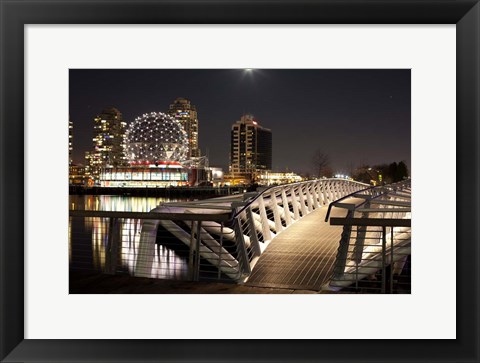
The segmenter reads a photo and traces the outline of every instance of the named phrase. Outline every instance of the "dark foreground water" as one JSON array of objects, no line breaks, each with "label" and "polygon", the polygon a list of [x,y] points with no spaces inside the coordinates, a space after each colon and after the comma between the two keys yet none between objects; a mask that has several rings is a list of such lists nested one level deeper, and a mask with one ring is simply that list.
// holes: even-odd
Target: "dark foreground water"
[{"label": "dark foreground water", "polygon": [[[122,219],[118,228],[120,236],[120,243],[118,253],[114,258],[116,259],[116,273],[137,276],[176,279],[182,279],[186,277],[188,272],[187,258],[181,250],[186,246],[169,246],[157,244],[153,250],[149,250],[149,254],[154,255],[147,267],[142,262],[144,258],[141,246],[139,246],[142,221],[137,219]],[[69,266],[72,271],[89,271],[106,272],[107,260],[113,258],[107,254],[109,218],[97,218],[69,217]],[[116,196],[96,195],[70,195],[69,200],[69,210],[89,210],[139,212],[149,212],[162,202],[175,201],[182,201],[186,199],[174,199],[149,197]]]}]

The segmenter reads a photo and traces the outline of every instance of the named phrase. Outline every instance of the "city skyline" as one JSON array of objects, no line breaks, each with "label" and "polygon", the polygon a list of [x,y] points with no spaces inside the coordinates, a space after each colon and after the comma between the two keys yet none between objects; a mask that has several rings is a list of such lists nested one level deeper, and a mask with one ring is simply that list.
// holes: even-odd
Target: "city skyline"
[{"label": "city skyline", "polygon": [[73,122],[73,162],[85,164],[84,153],[92,149],[93,120],[106,107],[117,107],[129,126],[136,116],[149,112],[168,112],[170,106],[179,96],[188,99],[196,108],[198,115],[198,132],[200,153],[209,155],[211,165],[228,169],[230,150],[230,126],[243,115],[249,113],[253,114],[263,126],[273,131],[273,170],[291,170],[301,173],[312,172],[311,160],[316,150],[320,149],[330,156],[333,168],[337,171],[347,171],[353,166],[364,164],[372,165],[404,160],[410,168],[410,153],[410,70],[261,70],[221,69],[217,70],[70,70],[70,118]]}]

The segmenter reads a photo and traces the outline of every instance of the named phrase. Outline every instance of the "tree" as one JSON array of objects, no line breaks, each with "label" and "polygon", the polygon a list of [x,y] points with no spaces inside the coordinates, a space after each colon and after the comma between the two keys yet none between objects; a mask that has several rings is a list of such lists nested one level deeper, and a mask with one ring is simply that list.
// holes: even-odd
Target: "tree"
[{"label": "tree", "polygon": [[398,162],[400,163],[395,162],[388,164],[381,164],[375,165],[371,167],[368,165],[363,165],[355,169],[354,173],[352,175],[355,180],[367,183],[370,183],[371,181],[375,181],[377,185],[391,184],[392,183],[404,180],[409,176],[407,167],[404,161]]},{"label": "tree", "polygon": [[400,181],[408,178],[409,174],[408,169],[405,162],[404,161],[400,161],[398,164],[396,171],[395,177],[395,181]]},{"label": "tree", "polygon": [[318,174],[318,177],[331,177],[332,172],[330,166],[330,160],[329,155],[324,153],[321,149],[317,149],[314,153],[312,159],[312,163],[314,171],[314,174]]},{"label": "tree", "polygon": [[371,167],[367,164],[363,164],[355,169],[352,174],[352,178],[357,181],[369,184],[373,181],[371,180],[378,182],[378,174],[377,170]]},{"label": "tree", "polygon": [[388,180],[388,184],[391,183],[396,182],[398,181],[396,176],[397,176],[398,163],[394,162],[390,164],[388,170],[388,176],[390,180]]}]

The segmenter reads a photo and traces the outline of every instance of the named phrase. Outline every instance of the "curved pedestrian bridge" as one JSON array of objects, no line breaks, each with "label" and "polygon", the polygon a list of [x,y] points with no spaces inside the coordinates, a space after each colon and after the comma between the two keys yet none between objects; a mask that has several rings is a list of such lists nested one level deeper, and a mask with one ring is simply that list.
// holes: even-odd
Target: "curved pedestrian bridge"
[{"label": "curved pedestrian bridge", "polygon": [[[313,290],[341,288],[353,284],[366,277],[374,277],[382,269],[382,289],[386,289],[386,269],[391,264],[390,275],[393,280],[393,267],[400,268],[410,253],[410,234],[409,225],[410,207],[410,180],[386,187],[373,188],[357,182],[335,179],[325,179],[301,183],[272,187],[258,193],[245,194],[242,201],[225,198],[197,202],[195,206],[188,203],[169,203],[156,208],[156,212],[185,208],[182,212],[204,214],[218,214],[232,209],[232,218],[227,222],[204,221],[191,224],[189,228],[177,223],[159,221],[162,226],[183,240],[190,249],[190,265],[193,271],[191,278],[196,280],[209,277],[206,271],[213,266],[217,267],[209,276],[218,279],[227,278],[250,286]],[[329,218],[336,221],[337,225],[330,225]]]},{"label": "curved pedestrian bridge", "polygon": [[[273,239],[256,264],[247,280],[246,284],[250,286],[266,287],[320,290],[328,281],[332,273],[339,242],[342,231],[342,226],[332,226],[325,222],[327,208],[322,208],[312,212],[304,217],[298,222],[293,224]],[[344,210],[335,210],[334,216],[343,217],[347,214]]]},{"label": "curved pedestrian bridge", "polygon": [[323,179],[276,186],[250,193],[185,203],[163,203],[149,213],[85,211],[70,211],[71,217],[108,217],[105,252],[104,272],[111,274],[122,273],[121,267],[126,265],[133,276],[210,281],[227,281],[250,286],[310,290],[334,290],[353,286],[357,289],[374,285],[383,292],[392,291],[393,284],[410,264],[410,180],[395,184],[375,188],[361,183],[342,179]]}]

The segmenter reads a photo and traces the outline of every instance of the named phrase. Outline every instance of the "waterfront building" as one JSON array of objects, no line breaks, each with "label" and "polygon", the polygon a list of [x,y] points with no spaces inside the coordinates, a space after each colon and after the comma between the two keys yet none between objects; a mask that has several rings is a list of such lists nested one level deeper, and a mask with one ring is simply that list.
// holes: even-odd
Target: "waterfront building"
[{"label": "waterfront building", "polygon": [[256,180],[259,185],[264,185],[268,186],[273,185],[279,185],[283,184],[299,182],[303,181],[302,177],[292,172],[264,172],[257,175],[257,179]]},{"label": "waterfront building", "polygon": [[225,173],[223,177],[223,185],[230,186],[246,186],[253,183],[252,174],[241,173],[243,174],[237,173],[238,174],[229,173]]},{"label": "waterfront building", "polygon": [[188,158],[192,158],[199,157],[200,153],[198,141],[198,134],[199,128],[196,107],[191,104],[190,100],[183,98],[176,98],[173,102],[169,107],[168,114],[172,117],[179,121],[183,128],[187,134],[189,146],[188,147]]},{"label": "waterfront building", "polygon": [[103,168],[124,166],[128,164],[125,153],[126,141],[126,134],[127,124],[123,119],[121,112],[117,108],[111,107],[104,110],[94,118],[94,123],[93,148],[92,152],[88,154],[89,170],[90,174],[96,179]]},{"label": "waterfront building", "polygon": [[236,180],[245,180],[248,185],[249,181],[254,182],[258,174],[272,169],[272,135],[271,130],[260,126],[257,120],[251,115],[247,114],[242,117],[232,125],[231,132],[231,144],[230,157],[229,178]]},{"label": "waterfront building", "polygon": [[102,169],[99,176],[100,186],[109,187],[157,187],[180,186],[188,185],[190,169],[182,164],[188,157],[189,146],[187,134],[178,120],[166,114],[159,112],[150,112],[137,117],[126,132],[126,157],[129,165],[118,166],[110,165]]},{"label": "waterfront building", "polygon": [[85,167],[82,165],[78,164],[71,164],[69,167],[69,184],[72,185],[81,185],[81,186],[85,185],[86,180],[85,171]]},{"label": "waterfront building", "polygon": [[218,167],[209,167],[208,170],[209,176],[209,180],[212,184],[212,185],[216,187],[218,186],[222,186],[224,182],[224,173],[222,168]]},{"label": "waterfront building", "polygon": [[179,162],[159,162],[151,164],[134,164],[124,167],[103,168],[99,178],[101,187],[115,187],[150,188],[177,186],[188,186],[188,176],[189,170],[184,168]]}]

